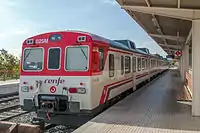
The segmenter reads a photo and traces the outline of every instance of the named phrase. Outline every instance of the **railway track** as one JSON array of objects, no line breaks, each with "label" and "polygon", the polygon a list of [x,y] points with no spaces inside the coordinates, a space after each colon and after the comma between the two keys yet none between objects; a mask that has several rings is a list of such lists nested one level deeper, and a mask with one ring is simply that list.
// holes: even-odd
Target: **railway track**
[{"label": "railway track", "polygon": [[42,133],[56,133],[54,132],[59,133],[65,133],[63,132],[67,133],[70,133],[74,131],[75,129],[75,128],[65,125],[59,125],[49,124],[45,124],[44,132]]},{"label": "railway track", "polygon": [[56,126],[55,124],[46,124],[44,128],[44,130],[48,130]]},{"label": "railway track", "polygon": [[15,93],[12,93],[0,95],[0,121],[7,121],[13,118],[24,114],[28,113],[30,112],[24,111],[23,111],[20,109],[19,100],[18,92],[13,92]]}]

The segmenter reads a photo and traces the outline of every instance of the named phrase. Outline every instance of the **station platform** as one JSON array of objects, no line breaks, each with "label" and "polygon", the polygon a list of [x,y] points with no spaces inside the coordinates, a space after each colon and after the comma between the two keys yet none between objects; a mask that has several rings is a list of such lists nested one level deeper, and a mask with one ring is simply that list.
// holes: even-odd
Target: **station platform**
[{"label": "station platform", "polygon": [[0,86],[8,85],[12,84],[16,84],[19,83],[19,79],[14,79],[12,80],[0,81]]},{"label": "station platform", "polygon": [[164,73],[159,77],[150,83],[143,87],[139,89],[124,99],[97,116],[91,120],[74,131],[73,133],[134,133],[155,133],[159,132],[168,133],[193,133],[200,132],[200,117],[192,117],[191,112],[191,100],[180,100],[180,94],[183,89],[182,84],[180,78],[175,70],[170,70]]},{"label": "station platform", "polygon": [[11,93],[18,92],[19,86],[19,79],[16,80],[15,78],[14,80],[0,81],[0,95]]}]

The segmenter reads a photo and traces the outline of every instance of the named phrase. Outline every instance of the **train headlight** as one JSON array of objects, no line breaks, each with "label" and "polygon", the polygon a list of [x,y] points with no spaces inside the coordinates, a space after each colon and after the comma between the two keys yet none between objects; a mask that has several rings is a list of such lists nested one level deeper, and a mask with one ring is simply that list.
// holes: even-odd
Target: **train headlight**
[{"label": "train headlight", "polygon": [[86,36],[78,36],[77,41],[78,42],[85,42],[86,40]]},{"label": "train headlight", "polygon": [[34,39],[28,39],[27,41],[26,39],[26,44],[29,45],[33,45],[34,43]]},{"label": "train headlight", "polygon": [[86,89],[84,88],[77,88],[77,93],[84,94],[86,93]]}]

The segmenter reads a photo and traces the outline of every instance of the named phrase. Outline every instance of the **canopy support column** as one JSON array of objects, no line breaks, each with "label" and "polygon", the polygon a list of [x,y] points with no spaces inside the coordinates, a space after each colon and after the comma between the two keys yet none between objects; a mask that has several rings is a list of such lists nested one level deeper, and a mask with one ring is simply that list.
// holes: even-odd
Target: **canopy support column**
[{"label": "canopy support column", "polygon": [[184,81],[185,81],[185,80],[186,76],[185,78],[186,74],[186,73],[189,67],[189,46],[187,45],[186,44],[183,48],[182,52],[181,63],[181,80]]},{"label": "canopy support column", "polygon": [[179,67],[180,65],[180,71],[181,79],[183,82],[184,75],[183,74],[184,68],[183,64],[184,64],[183,56],[180,57]]},{"label": "canopy support column", "polygon": [[200,36],[199,38],[200,32],[200,20],[193,20],[192,25],[192,87],[193,91],[192,108],[192,115],[195,116],[200,116],[200,68],[200,51],[199,53],[200,47]]}]

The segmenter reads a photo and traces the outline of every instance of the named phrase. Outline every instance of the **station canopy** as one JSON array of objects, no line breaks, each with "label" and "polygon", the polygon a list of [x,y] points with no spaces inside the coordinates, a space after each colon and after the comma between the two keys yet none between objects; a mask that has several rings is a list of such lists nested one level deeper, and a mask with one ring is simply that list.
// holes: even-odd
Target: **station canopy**
[{"label": "station canopy", "polygon": [[[190,44],[191,42],[191,36],[192,32],[191,30],[192,26],[192,22],[190,19],[180,17],[184,15],[184,12],[189,14],[185,14],[187,16],[192,15],[192,12],[189,12],[193,10],[194,9],[200,9],[200,1],[198,0],[117,0],[117,1],[121,7],[123,9],[142,27],[158,44],[167,54],[172,55],[170,54],[175,54],[176,51],[181,50],[184,45],[186,44]],[[176,17],[172,17],[173,13],[174,12],[178,13]],[[185,12],[187,10],[188,12]]]}]

